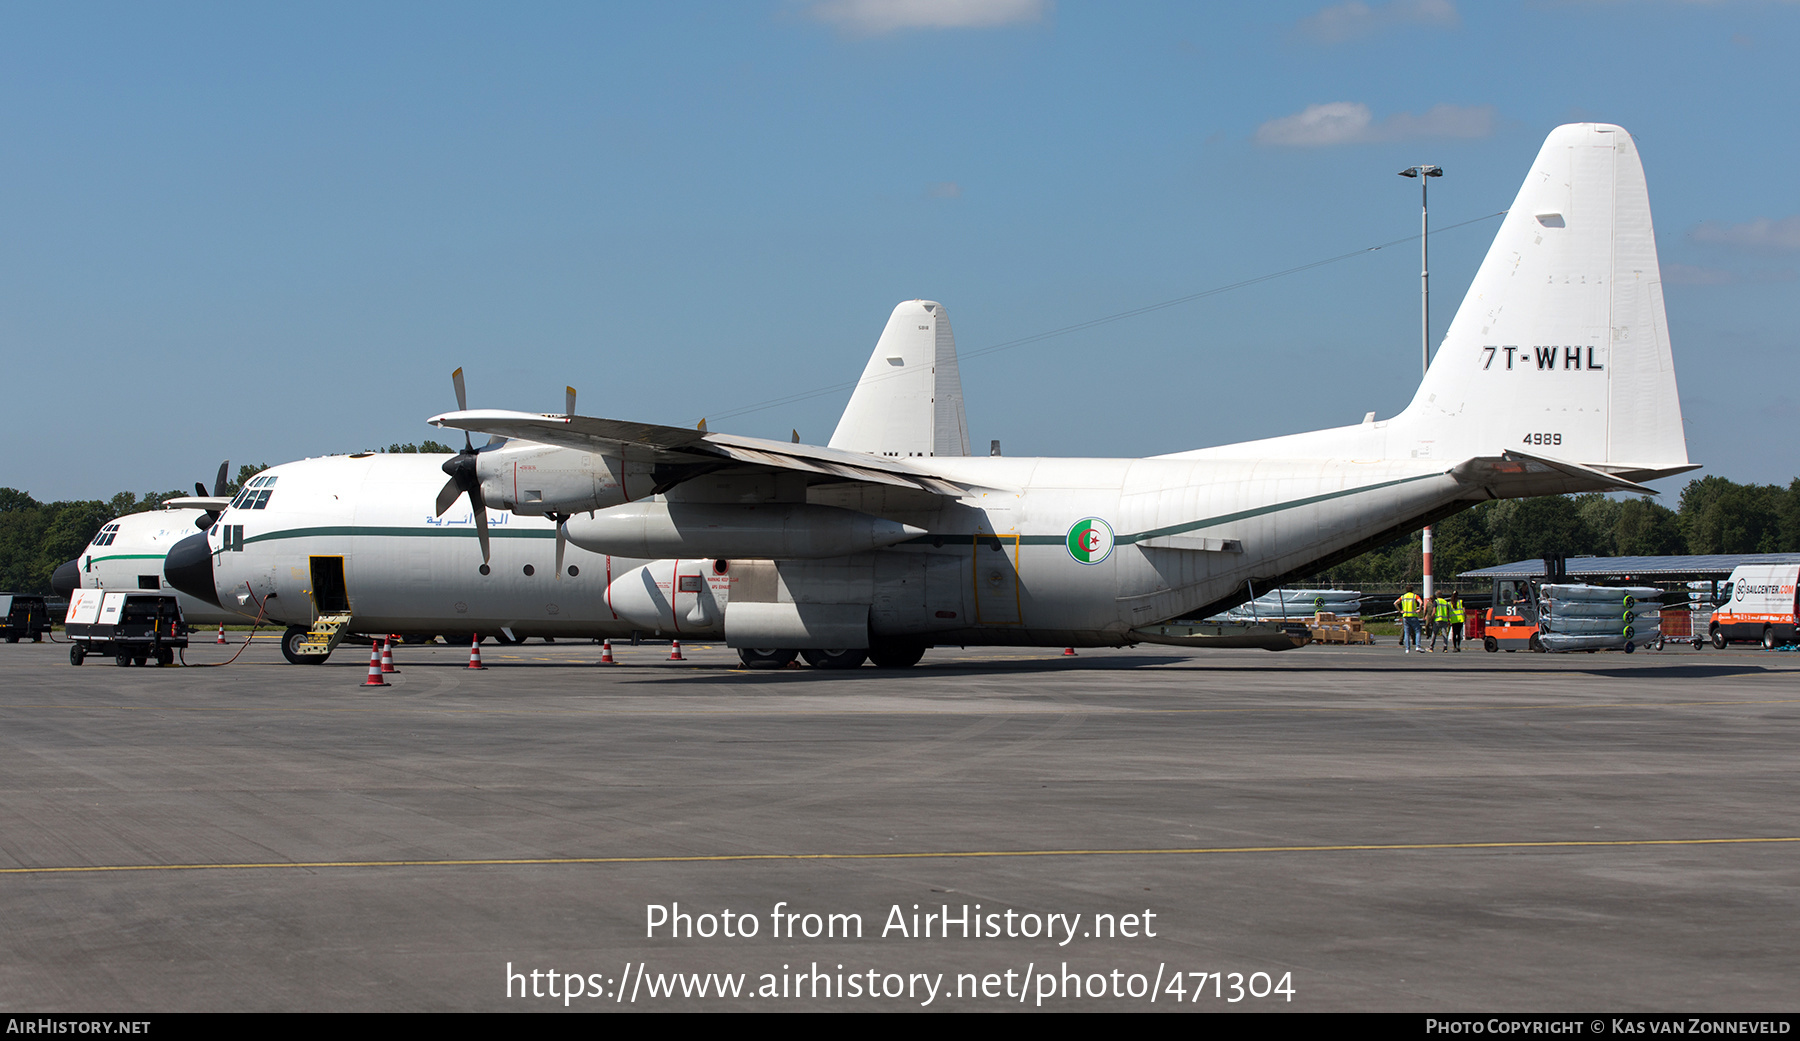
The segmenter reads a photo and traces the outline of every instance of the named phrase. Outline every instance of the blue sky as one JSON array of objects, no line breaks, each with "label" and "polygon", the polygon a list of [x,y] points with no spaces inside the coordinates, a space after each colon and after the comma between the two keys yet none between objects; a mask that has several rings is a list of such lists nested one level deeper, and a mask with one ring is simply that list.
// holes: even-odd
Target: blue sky
[{"label": "blue sky", "polygon": [[[53,500],[208,480],[219,459],[271,462],[438,436],[423,418],[453,406],[449,370],[466,367],[472,406],[560,410],[564,383],[579,387],[583,413],[826,440],[848,387],[751,412],[740,409],[854,380],[895,302],[920,296],[944,302],[957,332],[973,440],[1001,439],[1009,455],[1147,455],[1394,414],[1417,386],[1417,244],[1409,243],[1111,324],[976,357],[982,348],[1403,238],[1417,230],[1417,187],[1394,172],[1423,161],[1448,171],[1432,188],[1434,228],[1504,209],[1550,128],[1590,118],[1623,124],[1638,139],[1650,182],[1691,457],[1732,480],[1785,483],[1800,472],[1800,389],[1793,376],[1800,318],[1799,4],[1754,2],[1102,4],[1039,0],[744,0],[727,4],[8,5],[1,10],[0,329],[14,439],[0,482]],[[1433,235],[1434,341],[1447,324],[1498,223],[1492,219]]]}]

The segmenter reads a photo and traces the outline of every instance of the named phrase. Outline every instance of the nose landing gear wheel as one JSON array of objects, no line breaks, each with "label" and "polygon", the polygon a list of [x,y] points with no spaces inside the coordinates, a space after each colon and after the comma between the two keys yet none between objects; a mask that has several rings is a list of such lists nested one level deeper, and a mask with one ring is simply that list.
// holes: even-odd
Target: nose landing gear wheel
[{"label": "nose landing gear wheel", "polygon": [[298,653],[298,645],[307,636],[309,629],[301,626],[291,626],[284,633],[281,644],[283,655],[290,664],[323,664],[330,655],[302,655]]}]

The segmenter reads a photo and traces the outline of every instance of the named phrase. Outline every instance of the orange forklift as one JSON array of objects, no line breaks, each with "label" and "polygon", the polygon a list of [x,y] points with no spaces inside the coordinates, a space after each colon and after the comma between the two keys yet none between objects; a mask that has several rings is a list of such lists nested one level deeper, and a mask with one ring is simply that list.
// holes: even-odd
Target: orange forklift
[{"label": "orange forklift", "polygon": [[1539,640],[1540,622],[1538,587],[1539,581],[1535,579],[1510,579],[1495,578],[1492,605],[1484,614],[1483,645],[1488,652],[1527,650],[1543,653],[1544,648]]}]

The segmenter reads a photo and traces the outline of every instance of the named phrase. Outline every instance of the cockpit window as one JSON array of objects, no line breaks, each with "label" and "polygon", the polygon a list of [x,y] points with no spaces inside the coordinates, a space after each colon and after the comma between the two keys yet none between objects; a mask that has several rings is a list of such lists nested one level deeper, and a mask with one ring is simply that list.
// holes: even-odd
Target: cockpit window
[{"label": "cockpit window", "polygon": [[92,541],[92,545],[97,547],[110,546],[115,539],[120,527],[119,523],[109,523],[102,528]]},{"label": "cockpit window", "polygon": [[262,509],[266,508],[277,480],[277,476],[263,476],[254,478],[241,490],[231,503],[231,508],[240,509]]}]

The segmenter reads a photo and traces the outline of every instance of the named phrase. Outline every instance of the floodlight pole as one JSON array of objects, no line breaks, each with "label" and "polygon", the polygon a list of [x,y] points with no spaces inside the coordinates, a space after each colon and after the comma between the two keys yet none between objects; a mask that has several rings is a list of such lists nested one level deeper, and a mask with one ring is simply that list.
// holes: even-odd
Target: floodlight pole
[{"label": "floodlight pole", "polygon": [[[1421,189],[1421,330],[1422,374],[1428,374],[1430,361],[1429,336],[1428,196],[1428,179],[1444,175],[1441,167],[1434,165],[1418,165],[1399,172],[1400,176],[1419,179]],[[1432,565],[1432,551],[1433,533],[1431,525],[1422,530],[1423,596],[1429,611],[1434,595],[1434,579]]]}]

